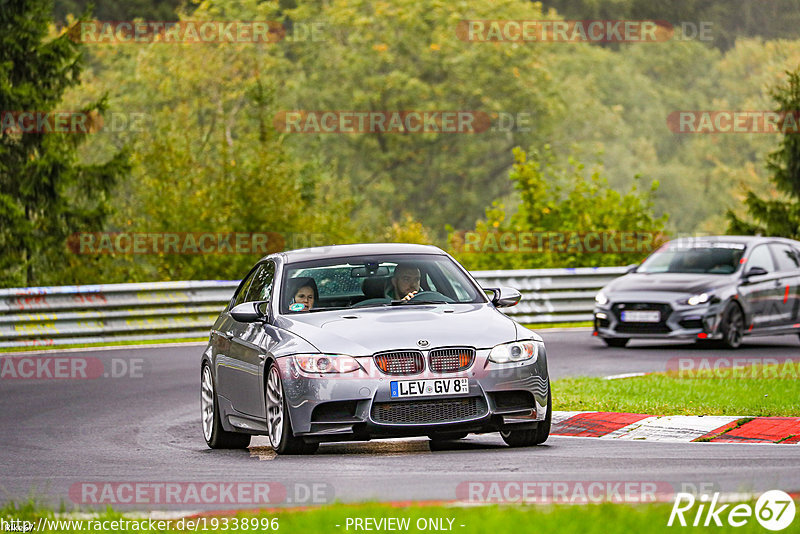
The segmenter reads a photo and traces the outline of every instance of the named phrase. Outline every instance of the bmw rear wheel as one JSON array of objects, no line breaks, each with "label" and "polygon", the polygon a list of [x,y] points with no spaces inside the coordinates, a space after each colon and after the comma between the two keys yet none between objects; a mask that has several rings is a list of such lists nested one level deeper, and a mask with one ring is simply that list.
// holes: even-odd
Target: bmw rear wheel
[{"label": "bmw rear wheel", "polygon": [[277,364],[273,362],[269,367],[266,384],[266,421],[269,440],[274,451],[279,454],[312,454],[318,449],[318,443],[307,443],[301,438],[295,437],[292,430],[280,375]]},{"label": "bmw rear wheel", "polygon": [[201,410],[203,433],[207,445],[213,449],[237,449],[246,448],[250,442],[250,435],[246,434],[226,431],[222,427],[220,419],[219,406],[212,373],[209,364],[204,364],[201,381]]}]

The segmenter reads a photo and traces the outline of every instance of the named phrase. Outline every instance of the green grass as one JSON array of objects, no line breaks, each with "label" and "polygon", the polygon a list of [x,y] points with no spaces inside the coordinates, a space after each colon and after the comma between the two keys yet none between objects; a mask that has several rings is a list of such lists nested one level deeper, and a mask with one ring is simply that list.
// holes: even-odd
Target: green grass
[{"label": "green grass", "polygon": [[[452,532],[459,534],[482,533],[508,534],[534,532],[542,533],[555,532],[562,534],[592,534],[673,533],[677,530],[727,532],[733,529],[726,524],[727,510],[720,516],[724,527],[693,527],[667,526],[672,503],[637,505],[604,503],[587,505],[523,506],[519,505],[466,507],[422,506],[417,505],[404,507],[381,504],[347,505],[335,505],[303,510],[288,510],[271,513],[263,512],[255,516],[239,513],[239,522],[243,517],[277,518],[278,532],[295,533],[348,533],[365,531],[346,527],[348,518],[410,518],[410,528],[397,532],[437,532],[434,530],[418,530],[416,525],[419,518],[444,518],[444,526],[448,525],[447,519],[452,519]],[[36,523],[41,516],[53,518],[53,513],[31,505],[15,509],[7,504],[0,512],[3,517],[21,518]],[[766,532],[752,516],[745,526],[735,529],[738,533]],[[100,515],[99,520],[115,520],[125,516],[110,510]],[[117,529],[117,532],[147,532],[147,522],[143,521],[142,528]],[[697,509],[696,505],[685,515],[690,525]],[[243,529],[208,529],[213,532],[230,532]],[[80,532],[75,527],[57,532]],[[230,527],[235,516],[222,516],[228,518]],[[260,533],[272,531],[259,528]],[[85,526],[83,532],[91,531]],[[247,532],[255,532],[250,527]]]},{"label": "green grass", "polygon": [[[789,366],[768,366],[756,368],[756,372],[743,373],[743,377],[736,378],[732,372],[723,377],[714,377],[713,373],[698,373],[696,377],[680,376],[675,373],[656,373],[638,377],[609,380],[602,378],[567,378],[554,381],[552,386],[554,409],[568,411],[597,411],[630,412],[657,415],[728,415],[751,416],[800,416],[800,399],[797,373],[800,369]],[[764,378],[781,375],[785,378]]]},{"label": "green grass", "polygon": [[197,338],[183,338],[129,341],[119,341],[95,343],[86,343],[59,345],[45,345],[21,347],[6,347],[0,348],[0,353],[19,352],[50,350],[54,351],[73,348],[90,348],[120,346],[143,345],[177,343],[198,342],[207,341],[208,337],[199,337]]},{"label": "green grass", "polygon": [[579,322],[569,322],[547,323],[534,323],[524,324],[525,327],[532,330],[538,330],[552,328],[569,328],[588,327],[592,327],[593,323],[590,321],[583,321]]}]

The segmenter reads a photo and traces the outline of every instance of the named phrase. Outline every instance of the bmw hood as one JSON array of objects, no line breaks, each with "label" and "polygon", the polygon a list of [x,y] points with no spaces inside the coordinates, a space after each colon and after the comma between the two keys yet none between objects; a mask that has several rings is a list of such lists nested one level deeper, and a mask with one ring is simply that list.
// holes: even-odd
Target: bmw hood
[{"label": "bmw hood", "polygon": [[687,293],[692,294],[705,292],[720,286],[729,284],[731,279],[729,275],[715,275],[684,273],[630,273],[611,282],[603,289],[608,295],[612,292],[630,292],[639,291]]},{"label": "bmw hood", "polygon": [[[443,346],[471,346],[479,349],[490,348],[497,344],[517,340],[517,331],[514,321],[486,304],[465,304],[449,305],[436,305],[404,306],[372,308],[360,308],[327,312],[313,312],[282,317],[280,326],[303,338],[323,352],[364,356],[385,350],[432,348]],[[422,340],[428,341],[426,347],[417,343]]]}]

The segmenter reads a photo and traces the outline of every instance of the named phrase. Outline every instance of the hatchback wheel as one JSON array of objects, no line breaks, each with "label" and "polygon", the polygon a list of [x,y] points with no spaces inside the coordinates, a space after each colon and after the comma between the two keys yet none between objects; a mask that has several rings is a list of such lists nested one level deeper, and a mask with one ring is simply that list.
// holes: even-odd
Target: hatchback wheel
[{"label": "hatchback wheel", "polygon": [[207,445],[213,449],[235,449],[246,448],[250,442],[250,435],[241,433],[224,431],[221,424],[218,401],[213,378],[210,367],[206,363],[203,367],[201,382],[201,410],[203,433]]},{"label": "hatchback wheel", "polygon": [[729,303],[723,314],[723,318],[720,327],[722,335],[721,344],[724,348],[734,349],[738,348],[741,344],[744,332],[744,317],[741,309],[736,303]]},{"label": "hatchback wheel", "polygon": [[269,368],[266,385],[266,422],[270,443],[274,451],[279,454],[312,454],[318,449],[318,443],[307,443],[301,438],[295,437],[292,431],[281,378],[277,365],[273,362]]},{"label": "hatchback wheel", "polygon": [[517,430],[501,431],[500,434],[505,443],[512,447],[523,447],[542,444],[548,439],[550,432],[552,411],[551,394],[548,390],[548,402],[546,416],[544,421],[539,421],[534,429]]}]

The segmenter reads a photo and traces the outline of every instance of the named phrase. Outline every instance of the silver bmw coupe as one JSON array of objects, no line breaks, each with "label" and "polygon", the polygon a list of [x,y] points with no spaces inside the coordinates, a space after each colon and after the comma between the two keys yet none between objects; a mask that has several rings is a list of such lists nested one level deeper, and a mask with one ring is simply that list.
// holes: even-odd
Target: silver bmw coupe
[{"label": "silver bmw coupe", "polygon": [[428,436],[433,447],[443,441],[460,439],[471,433],[499,432],[509,446],[526,446],[544,443],[550,433],[551,399],[545,347],[540,337],[497,310],[518,303],[521,293],[507,287],[481,288],[465,269],[440,248],[405,244],[359,244],[312,248],[282,252],[265,257],[252,268],[212,327],[210,341],[201,358],[201,403],[203,436],[210,448],[244,448],[252,435],[266,435],[278,454],[309,454],[315,452],[321,442],[366,440],[393,437]]}]

